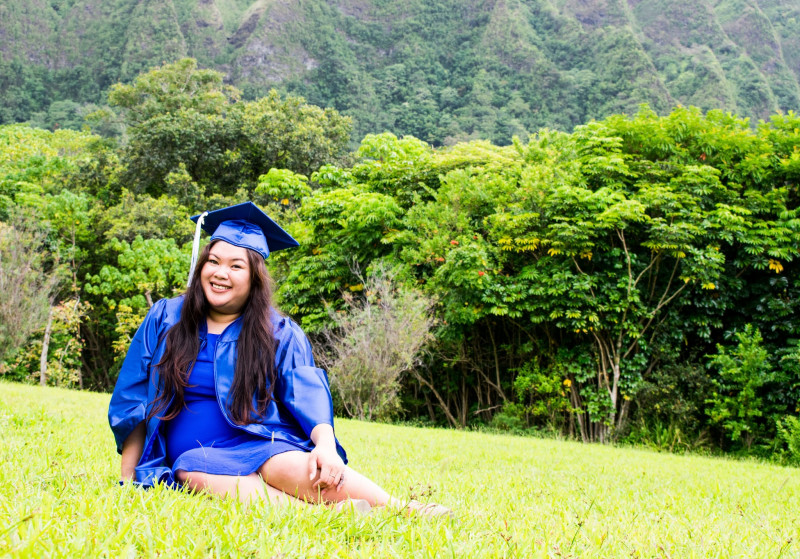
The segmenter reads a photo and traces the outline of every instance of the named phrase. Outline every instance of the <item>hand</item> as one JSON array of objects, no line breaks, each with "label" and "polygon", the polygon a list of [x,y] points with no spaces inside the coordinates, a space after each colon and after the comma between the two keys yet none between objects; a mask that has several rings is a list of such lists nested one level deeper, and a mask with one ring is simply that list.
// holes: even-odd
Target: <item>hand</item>
[{"label": "hand", "polygon": [[323,490],[330,487],[334,487],[338,489],[343,484],[344,480],[345,464],[334,448],[323,446],[316,446],[309,454],[308,466],[309,480],[314,480],[318,473],[320,478],[311,486],[315,489],[319,489]]},{"label": "hand", "polygon": [[127,437],[123,443],[121,458],[120,482],[127,482],[135,480],[135,468],[141,458],[146,436],[145,422],[140,422]]}]

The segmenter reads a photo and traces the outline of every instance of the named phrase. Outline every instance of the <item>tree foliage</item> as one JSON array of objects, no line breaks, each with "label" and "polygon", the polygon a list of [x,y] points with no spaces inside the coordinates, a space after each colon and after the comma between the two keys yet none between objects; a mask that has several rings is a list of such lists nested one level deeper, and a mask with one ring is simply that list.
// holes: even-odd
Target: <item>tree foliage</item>
[{"label": "tree foliage", "polygon": [[[304,242],[278,291],[311,330],[323,327],[328,316],[322,303],[356,282],[346,262],[353,258],[362,266],[386,257],[405,266],[410,280],[438,300],[437,360],[425,373],[424,391],[452,424],[465,423],[530,391],[518,378],[523,371],[548,371],[555,378],[537,388],[558,396],[544,404],[570,417],[555,422],[587,440],[606,440],[624,433],[638,394],[660,365],[685,354],[687,344],[711,347],[725,329],[742,325],[747,312],[768,319],[755,305],[777,305],[785,317],[794,316],[793,295],[777,304],[775,287],[761,291],[780,275],[790,291],[795,281],[785,275],[797,256],[796,190],[786,178],[794,147],[781,116],[754,133],[744,121],[724,113],[679,108],[665,118],[643,108],[635,117],[616,116],[580,127],[572,135],[544,130],[528,142],[501,149],[478,141],[439,152],[413,138],[368,135],[358,152],[360,159],[352,168],[323,168],[311,178],[321,185],[297,210]],[[772,343],[786,344],[789,324],[783,334],[774,331]],[[569,402],[568,409],[556,402],[562,389]],[[762,293],[757,301],[746,295],[754,289]]]},{"label": "tree foliage", "polygon": [[[730,113],[679,107],[662,117],[647,107],[580,125],[571,133],[545,129],[505,147],[478,139],[443,148],[418,138],[387,133],[366,135],[354,153],[344,154],[350,123],[340,115],[275,92],[246,102],[215,73],[185,59],[153,70],[116,89],[111,102],[127,133],[116,141],[70,131],[48,132],[20,126],[0,127],[0,221],[6,232],[15,212],[36,212],[40,234],[34,264],[59,276],[49,309],[68,309],[75,300],[87,304],[78,315],[81,347],[74,347],[75,329],[55,323],[45,360],[56,378],[67,379],[80,359],[83,387],[108,390],[136,325],[153,301],[182,291],[186,279],[193,228],[188,216],[248,199],[256,201],[301,243],[298,249],[271,254],[268,264],[277,282],[277,300],[318,342],[338,331],[341,352],[331,352],[330,373],[342,410],[359,417],[399,417],[460,426],[485,425],[514,430],[545,430],[588,441],[645,440],[664,448],[695,448],[702,445],[791,459],[800,399],[797,256],[800,243],[797,184],[800,177],[800,118],[794,113],[778,114],[756,126]],[[43,345],[40,319],[14,361],[5,363],[18,379]],[[393,287],[378,297],[356,270],[377,271],[391,268]],[[427,328],[432,328],[423,353],[412,342]],[[487,78],[478,96],[488,104],[493,83]],[[760,366],[750,366],[747,355],[758,355]]]},{"label": "tree foliage", "polygon": [[[173,64],[168,64],[138,76],[131,85],[116,84],[109,95],[109,104],[118,110],[127,124],[128,141],[123,154],[120,181],[135,193],[145,193],[156,197],[167,194],[187,204],[196,191],[231,195],[240,187],[252,192],[260,177],[274,167],[307,174],[324,163],[338,161],[343,154],[349,137],[350,120],[334,111],[305,104],[302,98],[281,96],[272,89],[265,98],[241,103],[239,90],[223,84],[223,76],[220,72],[198,69],[195,59],[183,59]],[[186,177],[176,181],[176,175]]]}]

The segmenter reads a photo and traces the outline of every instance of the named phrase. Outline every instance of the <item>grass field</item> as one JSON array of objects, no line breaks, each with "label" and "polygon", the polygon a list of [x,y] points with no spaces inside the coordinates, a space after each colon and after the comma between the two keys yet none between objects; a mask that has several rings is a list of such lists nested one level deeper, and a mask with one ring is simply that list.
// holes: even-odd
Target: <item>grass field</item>
[{"label": "grass field", "polygon": [[337,434],[350,455],[350,465],[368,475],[400,498],[432,489],[432,499],[455,509],[455,520],[408,518],[382,510],[363,517],[321,509],[275,509],[157,488],[149,491],[117,487],[118,461],[106,419],[108,396],[0,382],[0,556],[139,557],[566,557],[800,557],[800,470],[757,463],[662,454],[628,449],[486,434],[338,421]]}]

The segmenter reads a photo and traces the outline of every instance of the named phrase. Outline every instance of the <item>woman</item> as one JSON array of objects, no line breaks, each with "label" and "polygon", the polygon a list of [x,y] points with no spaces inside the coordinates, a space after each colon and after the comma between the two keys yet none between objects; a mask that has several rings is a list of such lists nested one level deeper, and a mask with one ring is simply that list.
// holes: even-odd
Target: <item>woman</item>
[{"label": "woman", "polygon": [[[272,503],[340,503],[350,500],[360,511],[370,506],[401,505],[373,482],[346,466],[347,455],[334,436],[332,403],[325,371],[316,368],[307,338],[296,324],[272,307],[270,279],[264,261],[271,251],[297,246],[297,242],[250,202],[191,218],[196,221],[195,254],[201,227],[213,235],[196,262],[200,277],[192,281],[195,255],[186,293],[180,297],[156,302],[135,335],[124,361],[109,407],[109,420],[122,458],[121,479],[149,486],[157,482],[182,484],[191,488],[248,501],[255,498],[269,499]],[[444,507],[413,502],[408,507],[429,514],[450,514]]]}]

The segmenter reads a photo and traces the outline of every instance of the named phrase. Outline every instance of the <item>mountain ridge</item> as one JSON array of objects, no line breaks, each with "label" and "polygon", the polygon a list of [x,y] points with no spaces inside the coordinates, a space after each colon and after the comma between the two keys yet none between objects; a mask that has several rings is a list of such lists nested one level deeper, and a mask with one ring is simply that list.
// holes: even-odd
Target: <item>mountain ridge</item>
[{"label": "mountain ridge", "polygon": [[53,102],[101,103],[110,84],[129,80],[150,68],[188,55],[221,72],[249,98],[263,96],[271,87],[303,96],[311,103],[333,107],[355,118],[354,137],[385,130],[414,135],[437,145],[480,137],[503,143],[546,126],[563,129],[616,112],[632,112],[643,102],[664,113],[676,104],[725,109],[756,120],[800,107],[800,8],[791,0],[467,0],[411,0],[402,3],[375,0],[8,0],[0,9],[0,122],[46,119]]}]

